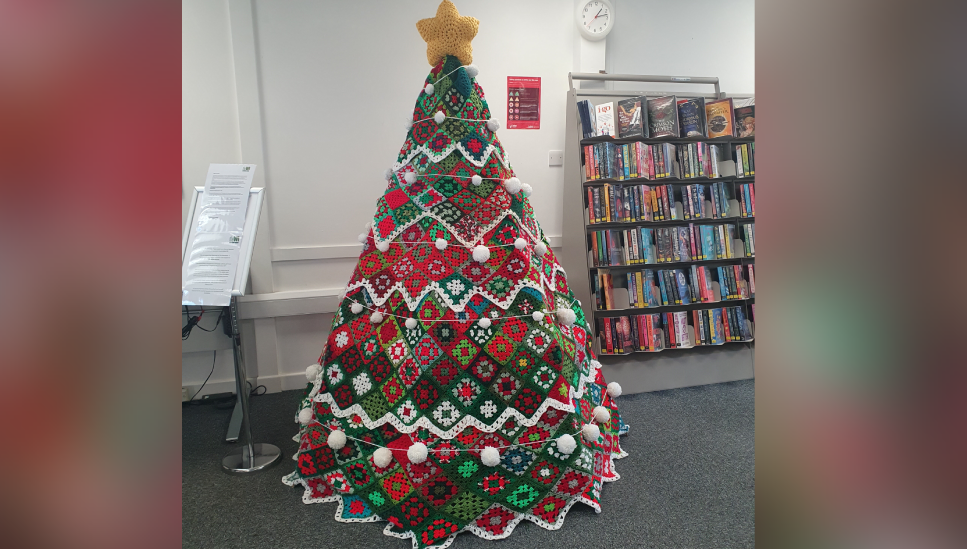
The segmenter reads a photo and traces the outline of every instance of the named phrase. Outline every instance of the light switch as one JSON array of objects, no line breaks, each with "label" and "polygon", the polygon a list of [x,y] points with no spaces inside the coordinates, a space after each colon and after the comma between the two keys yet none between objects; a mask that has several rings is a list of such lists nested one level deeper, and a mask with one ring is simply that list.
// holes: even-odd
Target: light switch
[{"label": "light switch", "polygon": [[563,151],[552,151],[554,150],[550,151],[549,150],[548,163],[549,166],[563,166]]}]

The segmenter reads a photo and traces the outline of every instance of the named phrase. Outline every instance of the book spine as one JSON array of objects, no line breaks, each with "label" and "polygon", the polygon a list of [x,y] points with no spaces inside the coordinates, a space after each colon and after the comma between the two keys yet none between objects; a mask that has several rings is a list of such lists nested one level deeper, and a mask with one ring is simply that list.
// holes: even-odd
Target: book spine
[{"label": "book spine", "polygon": [[604,326],[604,333],[605,331],[604,340],[606,340],[602,342],[602,350],[604,350],[606,345],[607,351],[610,355],[615,353],[615,348],[614,348],[610,318],[601,319]]},{"label": "book spine", "polygon": [[722,325],[724,337],[724,341],[732,341],[731,332],[729,324],[729,320],[727,310],[727,308],[721,308],[719,313],[722,319]]},{"label": "book spine", "polygon": [[755,290],[754,269],[754,265],[750,264],[748,266],[748,278],[749,290],[751,297],[755,297]]},{"label": "book spine", "polygon": [[741,307],[737,307],[735,312],[739,326],[739,332],[742,341],[752,340],[751,333],[746,324],[745,314]]},{"label": "book spine", "polygon": [[692,222],[689,225],[689,235],[691,254],[691,260],[696,261],[700,259],[699,251],[699,247],[696,241],[696,235],[695,226]]},{"label": "book spine", "polygon": [[750,176],[754,175],[754,170],[752,166],[752,161],[750,153],[748,144],[743,144],[743,156],[744,166],[746,173]]},{"label": "book spine", "polygon": [[736,175],[736,176],[741,178],[746,176],[746,169],[747,163],[744,161],[742,147],[738,145],[735,148]]},{"label": "book spine", "polygon": [[749,193],[750,197],[749,200],[751,209],[751,213],[754,218],[755,214],[755,200],[754,185],[750,184],[749,189]]},{"label": "book spine", "polygon": [[622,147],[622,153],[624,172],[625,180],[636,176],[631,168],[631,158],[629,148],[630,150],[629,144],[623,144]]}]

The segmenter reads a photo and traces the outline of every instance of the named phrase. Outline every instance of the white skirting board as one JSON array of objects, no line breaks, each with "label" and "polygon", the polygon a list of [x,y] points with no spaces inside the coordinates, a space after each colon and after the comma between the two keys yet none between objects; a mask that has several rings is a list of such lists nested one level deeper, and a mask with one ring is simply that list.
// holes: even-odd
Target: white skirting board
[{"label": "white skirting board", "polygon": [[660,353],[635,353],[628,355],[599,357],[605,378],[608,382],[617,381],[622,387],[623,394],[648,392],[749,379],[754,379],[754,347],[738,343],[683,350],[667,350]]}]

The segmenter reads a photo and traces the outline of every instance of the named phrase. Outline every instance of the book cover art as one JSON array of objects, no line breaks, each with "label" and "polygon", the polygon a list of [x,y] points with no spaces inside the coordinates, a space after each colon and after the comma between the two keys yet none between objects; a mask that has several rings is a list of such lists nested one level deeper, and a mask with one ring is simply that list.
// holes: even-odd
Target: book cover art
[{"label": "book cover art", "polygon": [[623,100],[617,102],[618,132],[618,138],[648,138],[647,125],[643,123],[642,97],[636,97]]},{"label": "book cover art", "polygon": [[690,295],[691,295],[689,287],[684,273],[680,268],[673,271],[678,290],[681,297],[682,304],[686,305],[691,303]]},{"label": "book cover art", "polygon": [[755,105],[740,107],[735,108],[735,124],[738,137],[743,138],[750,137],[754,137],[755,133]]},{"label": "book cover art", "polygon": [[752,334],[746,322],[745,314],[741,307],[737,307],[735,311],[737,319],[742,340],[752,340]]},{"label": "book cover art", "polygon": [[595,106],[595,114],[596,132],[597,136],[603,136],[608,135],[613,137],[615,134],[614,102],[607,102]]},{"label": "book cover art", "polygon": [[625,316],[615,318],[621,352],[627,352],[634,349],[633,341],[631,335],[631,328],[629,318]]},{"label": "book cover art", "polygon": [[754,270],[754,266],[750,264],[748,267],[748,275],[749,291],[752,297],[755,297],[755,285]]},{"label": "book cover art", "polygon": [[687,312],[683,311],[673,312],[673,319],[677,336],[676,340],[680,342],[680,347],[689,347],[693,345],[688,329],[687,316]]},{"label": "book cover art", "polygon": [[648,130],[650,138],[673,137],[677,138],[679,135],[679,125],[677,103],[675,96],[668,96],[647,100]]},{"label": "book cover art", "polygon": [[677,103],[681,137],[706,137],[706,123],[705,98],[698,98],[678,100]]},{"label": "book cover art", "polygon": [[723,308],[712,309],[712,323],[714,326],[714,336],[713,344],[721,344],[726,341],[723,320]]},{"label": "book cover art", "polygon": [[731,98],[727,98],[721,100],[706,102],[707,135],[709,138],[724,137],[732,137],[734,133],[733,110],[733,103]]}]

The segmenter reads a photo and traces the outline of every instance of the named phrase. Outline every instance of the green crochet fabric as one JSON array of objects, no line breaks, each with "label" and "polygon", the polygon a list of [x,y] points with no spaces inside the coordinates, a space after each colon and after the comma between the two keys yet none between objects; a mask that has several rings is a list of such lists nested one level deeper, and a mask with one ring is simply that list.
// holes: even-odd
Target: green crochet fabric
[{"label": "green crochet fabric", "polygon": [[602,483],[619,479],[612,460],[623,456],[617,437],[626,430],[610,393],[591,349],[591,332],[527,200],[528,187],[517,181],[497,136],[483,91],[457,59],[448,55],[426,77],[434,92],[422,91],[413,112],[413,122],[382,196],[346,294],[337,311],[319,364],[309,368],[310,381],[297,418],[301,423],[296,470],[282,479],[286,484],[303,486],[305,503],[339,501],[336,520],[351,522],[387,520],[386,535],[412,539],[413,548],[448,547],[462,530],[490,539],[506,538],[522,519],[550,529],[559,528],[569,507],[579,501],[597,509]]}]

